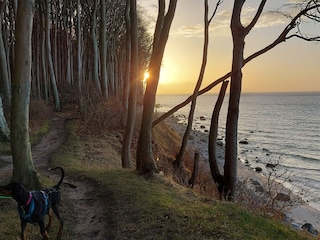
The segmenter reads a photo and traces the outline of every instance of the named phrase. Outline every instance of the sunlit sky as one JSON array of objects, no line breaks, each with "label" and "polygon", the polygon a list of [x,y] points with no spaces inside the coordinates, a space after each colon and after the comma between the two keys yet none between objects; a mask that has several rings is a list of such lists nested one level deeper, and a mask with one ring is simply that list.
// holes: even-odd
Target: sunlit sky
[{"label": "sunlit sky", "polygon": [[[295,39],[290,39],[248,63],[243,69],[243,92],[283,92],[306,91],[320,91],[320,43],[313,43]],[[163,60],[160,79],[157,94],[188,94],[193,92],[199,73],[202,59],[203,43],[203,31],[204,1],[198,0],[178,0],[175,17],[172,25]],[[230,71],[232,58],[232,42],[230,26],[231,13],[234,1],[224,0],[210,26],[209,47],[208,61],[205,75],[201,89]],[[270,11],[279,10],[284,4],[298,0],[268,0],[263,14],[255,27],[246,38],[245,53],[245,58],[273,42],[290,21],[279,14],[271,14]],[[157,12],[158,0],[138,0],[138,5],[145,9],[146,17],[150,23],[150,33],[153,33]],[[261,1],[247,0],[242,15],[242,22],[246,23],[254,16],[257,5]],[[320,35],[320,24],[309,23],[304,29],[311,33]],[[210,15],[215,7],[217,0],[209,0]],[[219,92],[220,85],[214,88],[209,92]]]}]

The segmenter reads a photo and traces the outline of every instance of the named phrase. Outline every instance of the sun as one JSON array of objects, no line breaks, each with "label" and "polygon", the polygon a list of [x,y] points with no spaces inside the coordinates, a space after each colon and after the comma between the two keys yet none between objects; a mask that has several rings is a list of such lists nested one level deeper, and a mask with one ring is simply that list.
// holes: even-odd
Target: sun
[{"label": "sun", "polygon": [[150,76],[148,71],[147,70],[144,74],[144,81],[146,81]]}]

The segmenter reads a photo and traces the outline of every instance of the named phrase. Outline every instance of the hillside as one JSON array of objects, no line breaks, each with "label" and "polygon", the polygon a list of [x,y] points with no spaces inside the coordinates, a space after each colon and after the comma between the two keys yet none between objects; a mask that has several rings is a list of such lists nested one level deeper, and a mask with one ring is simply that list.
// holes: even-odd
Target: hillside
[{"label": "hillside", "polygon": [[[219,201],[202,195],[191,189],[181,186],[174,182],[170,176],[170,163],[176,150],[174,144],[178,144],[179,136],[173,132],[164,124],[154,132],[155,136],[155,153],[159,159],[159,165],[165,174],[156,174],[147,178],[137,175],[134,170],[121,170],[121,142],[123,130],[114,123],[119,123],[118,115],[114,112],[113,118],[98,132],[96,128],[98,120],[85,124],[83,117],[74,112],[64,112],[44,115],[48,117],[38,118],[32,121],[33,136],[42,140],[34,140],[33,155],[35,165],[39,171],[45,183],[50,187],[60,176],[46,170],[48,166],[62,166],[66,171],[67,175],[63,189],[61,210],[65,220],[65,228],[63,239],[205,239],[310,239],[307,235],[298,232],[280,222],[264,216],[259,216],[233,203]],[[13,199],[1,199],[0,234],[8,239],[17,239],[20,233],[20,224]],[[10,158],[1,156],[1,182],[7,181],[10,176]],[[29,239],[41,239],[37,226],[31,226],[29,230]],[[54,239],[56,227],[49,235]],[[2,146],[2,156],[6,152]],[[76,184],[75,190],[71,186]]]}]

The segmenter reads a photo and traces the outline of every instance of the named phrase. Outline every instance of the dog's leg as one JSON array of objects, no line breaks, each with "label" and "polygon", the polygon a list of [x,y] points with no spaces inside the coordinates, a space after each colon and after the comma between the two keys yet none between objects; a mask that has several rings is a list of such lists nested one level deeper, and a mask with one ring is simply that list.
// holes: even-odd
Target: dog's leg
[{"label": "dog's leg", "polygon": [[41,218],[38,222],[40,229],[40,231],[42,235],[44,240],[49,240],[49,237],[47,232],[44,226],[44,218]]},{"label": "dog's leg", "polygon": [[22,228],[21,239],[23,240],[27,240],[27,222],[25,220],[21,219],[21,230]]},{"label": "dog's leg", "polygon": [[57,238],[57,240],[60,240],[62,237],[63,224],[63,220],[59,210],[58,208],[58,204],[54,205],[53,204],[52,209],[53,211],[57,217],[59,222],[59,228]]},{"label": "dog's leg", "polygon": [[52,222],[54,217],[51,207],[48,212],[49,220],[48,224],[46,228],[47,231],[50,231],[52,224]]}]

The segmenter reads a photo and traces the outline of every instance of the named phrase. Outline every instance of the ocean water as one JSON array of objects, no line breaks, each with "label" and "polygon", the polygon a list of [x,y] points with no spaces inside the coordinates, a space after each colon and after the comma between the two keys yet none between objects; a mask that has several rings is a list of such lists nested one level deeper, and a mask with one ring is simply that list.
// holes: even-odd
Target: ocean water
[{"label": "ocean water", "polygon": [[[248,161],[253,169],[257,166],[261,167],[266,171],[265,164],[268,162],[279,163],[278,169],[287,169],[290,181],[287,182],[288,187],[293,187],[297,192],[301,193],[301,188],[303,189],[304,199],[308,201],[310,205],[320,211],[320,92],[315,92],[311,93],[243,93],[240,102],[240,106],[238,132],[238,141],[242,140],[246,140],[249,144],[238,144],[238,155],[240,159]],[[197,103],[193,125],[193,129],[204,132],[209,132],[211,116],[217,97],[216,93],[199,96]],[[161,112],[165,112],[185,100],[190,95],[158,95],[156,100],[158,105],[157,111]],[[220,138],[224,139],[227,111],[227,107],[229,96],[226,95],[220,114],[219,121],[219,128],[218,133]],[[174,114],[182,122],[186,122],[190,108],[189,104]]]}]

